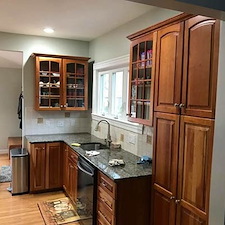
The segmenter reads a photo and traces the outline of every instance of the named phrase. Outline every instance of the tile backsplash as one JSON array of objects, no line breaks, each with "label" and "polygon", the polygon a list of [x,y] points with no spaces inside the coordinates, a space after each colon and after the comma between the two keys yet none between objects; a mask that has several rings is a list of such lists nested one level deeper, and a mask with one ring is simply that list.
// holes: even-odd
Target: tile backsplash
[{"label": "tile backsplash", "polygon": [[[139,134],[113,125],[114,124],[110,122],[111,126],[110,131],[112,139],[113,142],[120,143],[122,148],[127,151],[139,156],[146,155],[152,157],[153,132],[153,128],[145,126],[144,129],[143,134]],[[107,136],[108,128],[106,124],[104,123],[99,124],[100,128],[98,131],[95,131],[95,128],[98,121],[93,119],[92,120],[91,133],[96,136],[100,138],[105,139]]]},{"label": "tile backsplash", "polygon": [[89,134],[91,130],[91,115],[90,111],[88,111],[70,112],[70,117],[68,117],[68,113],[60,111],[59,112],[55,111],[36,111],[31,107],[26,107],[25,110],[25,135],[42,134],[46,134],[69,133],[89,132]]}]

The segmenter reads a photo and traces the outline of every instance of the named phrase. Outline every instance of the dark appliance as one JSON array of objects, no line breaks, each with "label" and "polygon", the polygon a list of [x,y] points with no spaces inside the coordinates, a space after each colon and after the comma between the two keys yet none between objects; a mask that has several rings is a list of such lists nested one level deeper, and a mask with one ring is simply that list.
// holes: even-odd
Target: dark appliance
[{"label": "dark appliance", "polygon": [[93,166],[86,160],[80,156],[78,160],[78,165],[77,163],[78,171],[78,182],[77,199],[76,203],[77,211],[82,221],[85,225],[95,225],[96,223],[96,193],[97,188],[96,181],[97,176],[96,172],[96,168]]}]

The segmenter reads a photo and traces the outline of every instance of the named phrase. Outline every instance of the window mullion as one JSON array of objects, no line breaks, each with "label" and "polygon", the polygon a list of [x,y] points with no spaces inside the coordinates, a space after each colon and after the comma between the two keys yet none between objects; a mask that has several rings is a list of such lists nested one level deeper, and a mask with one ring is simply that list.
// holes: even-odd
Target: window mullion
[{"label": "window mullion", "polygon": [[110,72],[109,75],[109,94],[108,92],[109,96],[109,115],[112,116],[112,72]]}]

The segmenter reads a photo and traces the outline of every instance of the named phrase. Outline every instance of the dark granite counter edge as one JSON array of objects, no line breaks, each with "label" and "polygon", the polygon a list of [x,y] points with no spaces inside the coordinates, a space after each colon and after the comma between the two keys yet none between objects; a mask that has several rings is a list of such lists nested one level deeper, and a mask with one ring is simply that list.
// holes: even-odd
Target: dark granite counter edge
[{"label": "dark granite counter edge", "polygon": [[[89,138],[89,140],[94,141],[96,141],[104,143],[104,141],[88,133],[81,133],[77,134],[70,134],[48,135],[30,135],[26,136],[26,138],[31,144],[38,143],[62,142],[66,144],[72,149],[79,155],[81,156],[103,173],[113,180],[116,181],[124,179],[135,178],[143,177],[152,175],[151,170],[151,166],[148,166],[148,170],[146,171],[145,171],[144,167],[142,171],[140,165],[138,169],[140,173],[141,174],[137,174],[131,173],[132,171],[122,166],[112,167],[108,166],[108,162],[102,163],[100,162],[104,161],[102,156],[98,163],[98,157],[101,157],[99,156],[95,156],[89,157],[85,155],[85,151],[82,148],[78,147],[71,146],[71,139],[72,137],[73,141],[75,136],[80,136],[80,137],[84,136]],[[139,157],[131,153],[125,150],[121,149],[121,152],[128,154],[132,157],[137,159]],[[83,143],[85,141],[80,141],[79,137],[78,139],[77,137],[79,143]],[[115,151],[116,153],[116,150],[109,150],[111,151]],[[115,172],[119,170],[119,173]],[[133,166],[138,166],[133,164]]]}]

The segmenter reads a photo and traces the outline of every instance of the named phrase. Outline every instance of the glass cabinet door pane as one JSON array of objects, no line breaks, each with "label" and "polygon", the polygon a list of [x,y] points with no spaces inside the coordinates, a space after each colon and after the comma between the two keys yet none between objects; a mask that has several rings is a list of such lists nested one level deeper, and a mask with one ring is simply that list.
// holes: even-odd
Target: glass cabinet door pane
[{"label": "glass cabinet door pane", "polygon": [[138,70],[138,79],[144,79],[145,77],[145,67],[144,69],[145,65],[145,62],[141,63],[140,64],[140,65],[143,64],[143,66],[140,66]]},{"label": "glass cabinet door pane", "polygon": [[75,63],[68,63],[66,67],[66,72],[69,73],[75,73]]},{"label": "glass cabinet door pane", "polygon": [[138,45],[136,45],[133,47],[132,58],[132,62],[136,62],[138,59]]},{"label": "glass cabinet door pane", "polygon": [[57,107],[61,106],[60,105],[59,98],[51,98],[50,101],[50,106],[54,108]]},{"label": "glass cabinet door pane", "polygon": [[131,101],[130,106],[131,117],[132,117],[136,118],[136,101]]},{"label": "glass cabinet door pane", "polygon": [[131,91],[131,99],[137,99],[137,85],[133,83],[132,82]]},{"label": "glass cabinet door pane", "polygon": [[150,100],[151,89],[151,85],[150,81],[146,81],[144,85],[144,99],[149,100]]},{"label": "glass cabinet door pane", "polygon": [[151,41],[147,41],[146,44],[146,59],[147,59],[146,63],[146,67],[151,67],[152,65],[152,52],[153,54],[152,50],[153,46],[153,42]]},{"label": "glass cabinet door pane", "polygon": [[51,61],[51,71],[54,72],[59,72],[60,68],[59,63],[57,62]]},{"label": "glass cabinet door pane", "polygon": [[49,99],[44,97],[40,97],[39,100],[39,102],[40,106],[45,107],[49,107]]},{"label": "glass cabinet door pane", "polygon": [[84,65],[82,64],[77,64],[77,66],[76,73],[79,74],[84,74]]},{"label": "glass cabinet door pane", "polygon": [[151,67],[146,67],[146,68],[145,72],[146,70],[145,75],[145,79],[151,79],[151,75],[152,71]]},{"label": "glass cabinet door pane", "polygon": [[[41,61],[40,64],[40,71],[49,71],[50,69],[49,65],[49,61]],[[45,75],[47,75],[46,73]]]},{"label": "glass cabinet door pane", "polygon": [[144,61],[146,58],[146,53],[145,42],[141,42],[139,45],[139,60]]},{"label": "glass cabinet door pane", "polygon": [[132,80],[138,79],[137,78],[137,64],[133,64],[132,67]]},{"label": "glass cabinet door pane", "polygon": [[145,102],[144,105],[144,114],[143,119],[147,119],[146,120],[150,119],[150,102]]},{"label": "glass cabinet door pane", "polygon": [[137,90],[137,99],[143,99],[144,95],[143,97],[143,93],[144,89],[143,88],[144,86],[142,81],[139,85],[138,83]]},{"label": "glass cabinet door pane", "polygon": [[137,107],[136,118],[143,118],[143,102],[139,101],[137,103]]}]

